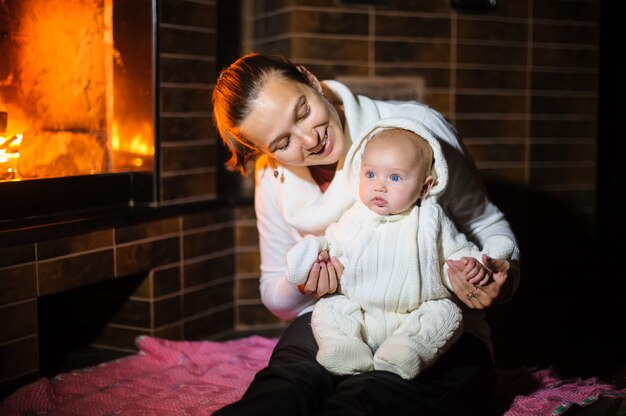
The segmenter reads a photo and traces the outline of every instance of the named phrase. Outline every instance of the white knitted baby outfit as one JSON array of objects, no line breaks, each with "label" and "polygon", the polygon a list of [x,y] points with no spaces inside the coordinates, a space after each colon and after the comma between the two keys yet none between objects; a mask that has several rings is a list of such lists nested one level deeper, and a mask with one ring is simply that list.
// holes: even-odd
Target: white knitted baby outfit
[{"label": "white knitted baby outfit", "polygon": [[317,302],[314,309],[311,324],[319,348],[317,360],[334,374],[356,374],[372,370],[392,371],[406,379],[412,379],[429,366],[459,337],[462,330],[462,313],[451,298],[445,260],[469,256],[481,259],[481,252],[455,226],[436,202],[436,196],[445,190],[447,179],[447,165],[436,138],[421,123],[408,119],[383,119],[371,126],[366,132],[360,146],[354,146],[355,152],[347,154],[346,163],[351,163],[348,176],[357,190],[362,151],[368,140],[382,129],[399,127],[414,131],[429,142],[434,150],[436,181],[429,196],[421,204],[399,214],[381,216],[371,211],[358,200],[336,223],[331,224],[323,237],[307,236],[290,250],[287,256],[287,279],[294,284],[303,284],[307,279],[311,266],[321,250],[326,250],[342,262],[344,269],[338,293],[324,297]]}]

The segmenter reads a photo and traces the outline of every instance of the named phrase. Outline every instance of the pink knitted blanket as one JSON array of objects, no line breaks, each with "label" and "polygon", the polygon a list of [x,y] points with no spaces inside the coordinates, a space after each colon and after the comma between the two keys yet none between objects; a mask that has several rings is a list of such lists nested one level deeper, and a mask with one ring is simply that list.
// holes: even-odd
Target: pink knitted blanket
[{"label": "pink knitted blanket", "polygon": [[[160,415],[210,415],[218,409],[240,398],[256,372],[266,365],[276,340],[257,336],[222,342],[194,341],[171,341],[150,337],[138,338],[139,354],[83,370],[62,374],[52,379],[43,378],[19,389],[0,403],[0,416],[34,415],[90,416],[119,414],[137,416]],[[626,390],[614,391],[611,386],[594,379],[560,380],[549,369],[531,373],[536,382],[535,389],[516,396],[504,414],[508,416],[531,415],[558,415],[573,405],[588,405],[602,396],[626,396]]]}]

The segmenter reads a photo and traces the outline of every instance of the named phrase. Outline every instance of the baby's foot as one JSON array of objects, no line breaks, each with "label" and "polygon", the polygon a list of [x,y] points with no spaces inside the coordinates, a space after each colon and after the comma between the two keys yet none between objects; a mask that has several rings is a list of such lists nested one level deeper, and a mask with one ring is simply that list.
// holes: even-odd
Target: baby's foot
[{"label": "baby's foot", "polygon": [[317,356],[317,361],[333,374],[342,375],[353,375],[373,370],[374,366],[372,352],[368,345],[363,342],[364,341],[348,338],[325,340],[320,346]]},{"label": "baby's foot", "polygon": [[415,340],[403,335],[393,335],[384,341],[375,353],[373,358],[375,370],[379,370],[388,371],[397,374],[405,379],[412,379],[418,375],[423,369],[423,363],[419,351],[420,347]]}]

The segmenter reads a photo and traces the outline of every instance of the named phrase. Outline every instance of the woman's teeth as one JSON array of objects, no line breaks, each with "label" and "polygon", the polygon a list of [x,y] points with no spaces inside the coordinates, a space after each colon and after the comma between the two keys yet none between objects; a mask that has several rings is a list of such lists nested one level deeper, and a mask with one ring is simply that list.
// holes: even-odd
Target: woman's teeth
[{"label": "woman's teeth", "polygon": [[326,131],[324,136],[323,139],[318,147],[318,148],[311,152],[311,154],[317,154],[323,151],[323,149],[324,149],[328,139],[328,132]]}]

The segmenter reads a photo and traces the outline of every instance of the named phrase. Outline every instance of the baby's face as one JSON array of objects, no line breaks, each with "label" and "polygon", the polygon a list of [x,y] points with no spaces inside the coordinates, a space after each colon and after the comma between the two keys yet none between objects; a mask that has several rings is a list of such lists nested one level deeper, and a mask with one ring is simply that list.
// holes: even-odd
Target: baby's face
[{"label": "baby's face", "polygon": [[432,150],[426,141],[412,132],[399,129],[383,130],[370,140],[364,151],[360,174],[359,189],[359,195],[362,202],[371,210],[380,215],[395,214],[405,211],[416,203],[417,199],[425,196],[430,188],[428,184],[433,178],[429,176],[432,157]]}]

